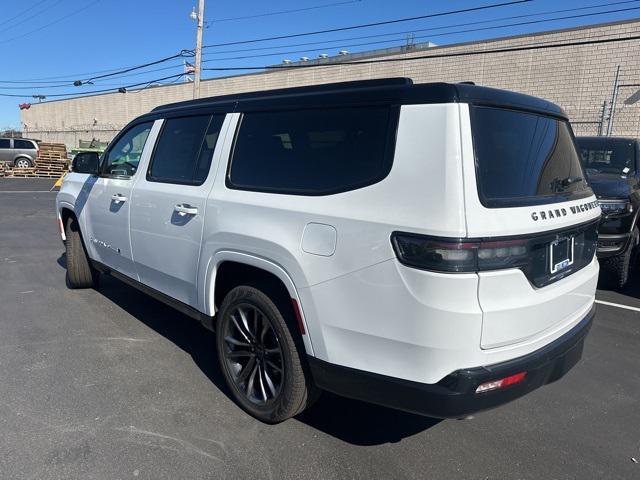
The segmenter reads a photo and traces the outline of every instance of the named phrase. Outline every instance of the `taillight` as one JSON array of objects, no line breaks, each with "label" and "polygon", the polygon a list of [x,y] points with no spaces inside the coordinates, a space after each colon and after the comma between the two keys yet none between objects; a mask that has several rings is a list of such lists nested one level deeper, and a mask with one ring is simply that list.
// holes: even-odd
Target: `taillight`
[{"label": "taillight", "polygon": [[443,239],[408,233],[394,232],[392,236],[392,243],[398,259],[405,265],[423,269],[445,272],[477,272],[477,271],[524,267],[529,263],[530,255],[529,243],[527,239],[478,241],[461,239]]}]

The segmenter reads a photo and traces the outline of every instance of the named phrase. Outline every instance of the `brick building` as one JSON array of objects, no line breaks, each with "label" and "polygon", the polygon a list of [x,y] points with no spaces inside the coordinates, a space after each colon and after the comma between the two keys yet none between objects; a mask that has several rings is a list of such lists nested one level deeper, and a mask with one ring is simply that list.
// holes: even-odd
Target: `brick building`
[{"label": "brick building", "polygon": [[[612,100],[616,70],[620,65],[618,96],[615,104],[612,134],[640,136],[640,40],[529,50],[359,65],[339,65],[345,61],[404,58],[472,51],[494,50],[536,44],[577,42],[610,38],[622,38],[640,34],[640,20],[632,20],[444,46],[440,47],[428,45],[354,55],[345,55],[315,60],[319,65],[313,68],[287,68],[206,80],[201,83],[201,97],[250,91],[352,80],[399,76],[411,77],[415,83],[443,81],[449,82],[472,81],[478,84],[522,92],[548,99],[562,106],[568,113],[578,134],[597,134],[601,126],[603,103]],[[192,84],[182,83],[123,93],[112,93],[38,103],[21,112],[24,135],[46,141],[65,143],[69,149],[78,146],[79,140],[110,140],[122,126],[135,117],[161,104],[189,99],[192,95]]]}]

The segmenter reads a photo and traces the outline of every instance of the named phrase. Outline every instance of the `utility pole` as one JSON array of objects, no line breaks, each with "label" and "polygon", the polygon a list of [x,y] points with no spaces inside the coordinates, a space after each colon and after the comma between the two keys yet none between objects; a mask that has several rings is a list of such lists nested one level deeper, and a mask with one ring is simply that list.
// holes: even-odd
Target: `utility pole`
[{"label": "utility pole", "polygon": [[197,19],[197,32],[195,56],[194,83],[193,98],[196,99],[200,97],[200,85],[201,69],[202,47],[202,43],[204,16],[205,0],[199,0]]}]

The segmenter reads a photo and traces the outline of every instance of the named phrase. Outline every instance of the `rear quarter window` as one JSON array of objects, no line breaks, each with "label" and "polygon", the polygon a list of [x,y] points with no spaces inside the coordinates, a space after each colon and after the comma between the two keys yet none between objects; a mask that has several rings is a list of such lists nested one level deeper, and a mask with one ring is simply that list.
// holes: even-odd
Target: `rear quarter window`
[{"label": "rear quarter window", "polygon": [[36,148],[33,142],[25,140],[15,139],[14,140],[14,148],[19,149],[28,149],[35,150]]},{"label": "rear quarter window", "polygon": [[500,108],[472,106],[470,110],[476,163],[476,173],[478,190],[482,203],[488,208],[534,205],[553,203],[591,196],[592,192],[585,180],[571,129],[568,122],[552,117],[531,113]]},{"label": "rear quarter window", "polygon": [[269,112],[250,112],[243,114],[237,134],[227,181],[230,188],[288,194],[309,195],[322,195],[351,190],[373,184],[385,177],[390,172],[397,117],[397,109],[387,106],[357,107]]}]

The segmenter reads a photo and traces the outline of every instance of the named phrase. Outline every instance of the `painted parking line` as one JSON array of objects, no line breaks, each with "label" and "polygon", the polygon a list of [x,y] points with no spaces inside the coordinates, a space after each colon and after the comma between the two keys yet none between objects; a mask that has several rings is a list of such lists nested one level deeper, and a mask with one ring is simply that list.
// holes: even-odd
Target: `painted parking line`
[{"label": "painted parking line", "polygon": [[16,191],[6,190],[0,190],[0,193],[8,193],[6,194],[13,193],[57,193],[57,191],[44,190],[36,191],[25,190],[21,191],[17,190]]},{"label": "painted parking line", "polygon": [[595,300],[595,303],[625,309],[640,312],[640,307],[634,307],[622,304],[621,304],[610,302],[599,300]]}]

